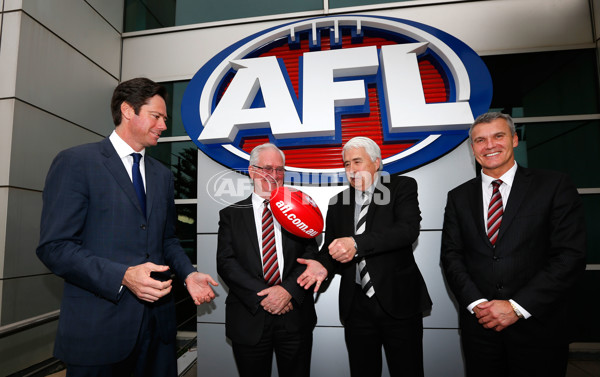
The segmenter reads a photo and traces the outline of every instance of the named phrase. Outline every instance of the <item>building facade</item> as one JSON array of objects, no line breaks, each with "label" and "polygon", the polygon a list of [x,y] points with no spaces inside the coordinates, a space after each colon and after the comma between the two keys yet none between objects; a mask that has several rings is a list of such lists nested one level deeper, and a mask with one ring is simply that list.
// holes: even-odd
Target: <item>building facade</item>
[{"label": "building facade", "polygon": [[[490,71],[494,87],[491,109],[510,113],[516,121],[520,139],[516,161],[525,166],[560,170],[570,174],[584,200],[588,233],[588,267],[575,302],[580,321],[577,342],[600,342],[600,329],[593,319],[600,315],[600,304],[588,298],[597,297],[600,281],[600,175],[594,167],[600,163],[600,95],[598,73],[598,42],[600,26],[600,0],[410,0],[397,2],[360,0],[254,1],[225,2],[113,0],[0,0],[0,277],[0,375],[10,374],[51,357],[63,282],[48,272],[36,256],[44,179],[54,156],[61,150],[74,145],[101,140],[113,130],[109,106],[110,97],[117,82],[144,75],[169,87],[169,130],[149,153],[171,167],[176,179],[176,201],[179,218],[179,236],[200,270],[216,276],[215,260],[218,204],[205,189],[211,177],[227,169],[197,149],[185,132],[180,111],[183,92],[196,71],[222,49],[247,36],[282,23],[314,17],[345,14],[375,15],[411,20],[438,28],[465,42],[481,56]],[[458,336],[457,309],[444,283],[439,264],[441,229],[447,191],[475,175],[476,168],[466,141],[442,158],[405,174],[417,178],[423,220],[415,254],[435,304],[424,320],[425,371],[428,376],[461,376],[463,369]],[[314,375],[347,376],[348,371],[343,332],[337,316],[337,284],[336,280],[318,299],[312,371]],[[235,375],[235,367],[224,329],[224,302],[227,287],[219,286],[216,302],[200,307],[197,314],[198,359],[203,375]],[[322,204],[339,188],[301,187]]]}]

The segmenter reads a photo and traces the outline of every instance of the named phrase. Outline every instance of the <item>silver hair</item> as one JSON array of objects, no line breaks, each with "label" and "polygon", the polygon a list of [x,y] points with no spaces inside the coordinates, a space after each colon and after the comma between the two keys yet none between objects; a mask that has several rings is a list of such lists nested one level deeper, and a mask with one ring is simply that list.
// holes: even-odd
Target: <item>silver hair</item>
[{"label": "silver hair", "polygon": [[342,157],[344,160],[344,152],[349,149],[358,148],[364,148],[367,153],[371,159],[374,164],[378,158],[380,160],[379,169],[377,170],[382,170],[383,164],[381,157],[381,152],[380,148],[372,139],[365,137],[354,137],[347,142],[343,147],[342,153]]},{"label": "silver hair", "polygon": [[284,166],[285,164],[285,156],[283,152],[275,145],[271,143],[264,143],[253,148],[250,154],[249,163],[250,166],[255,165],[259,164],[258,163],[259,156],[262,151],[268,149],[273,149],[279,152],[281,155],[283,162]]},{"label": "silver hair", "polygon": [[472,143],[471,135],[474,127],[479,124],[483,124],[490,123],[497,119],[504,119],[507,123],[511,132],[511,136],[514,136],[516,132],[516,128],[513,120],[510,115],[498,112],[489,112],[479,115],[474,121],[469,130],[469,139]]}]

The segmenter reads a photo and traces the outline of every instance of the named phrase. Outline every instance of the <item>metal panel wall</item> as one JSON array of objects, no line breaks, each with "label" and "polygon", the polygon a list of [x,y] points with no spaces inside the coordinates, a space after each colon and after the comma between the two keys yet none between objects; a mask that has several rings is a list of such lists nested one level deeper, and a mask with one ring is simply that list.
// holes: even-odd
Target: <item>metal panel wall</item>
[{"label": "metal panel wall", "polygon": [[[76,0],[3,0],[2,5],[2,31],[0,43],[0,130],[3,136],[0,147],[0,326],[10,324],[58,309],[62,290],[62,280],[49,273],[36,257],[35,250],[38,241],[41,206],[41,192],[50,163],[59,150],[75,145],[99,140],[113,129],[109,106],[111,94],[120,77],[121,45],[120,31],[124,0],[113,0],[92,5],[90,1]],[[56,327],[56,322],[0,339],[0,375],[7,375],[51,357]]]},{"label": "metal panel wall", "polygon": [[[449,33],[466,43],[480,55],[571,48],[594,45],[588,0],[486,0],[393,9],[364,11],[359,14],[377,15],[407,19],[433,26]],[[170,28],[169,33],[144,35],[140,33],[127,33],[123,42],[123,79],[144,75],[159,81],[168,81],[190,79],[206,61],[224,48],[244,37],[267,28],[281,24],[284,20],[258,22],[236,25],[190,28]],[[157,57],[156,48],[161,52]],[[286,18],[285,22],[294,20]]]}]

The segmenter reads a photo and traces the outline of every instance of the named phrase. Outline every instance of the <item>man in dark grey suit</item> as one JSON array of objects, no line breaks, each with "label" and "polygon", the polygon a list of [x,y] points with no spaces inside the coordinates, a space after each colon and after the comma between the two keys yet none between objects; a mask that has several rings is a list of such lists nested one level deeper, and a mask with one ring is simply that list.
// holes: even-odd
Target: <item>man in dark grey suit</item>
[{"label": "man in dark grey suit", "polygon": [[275,351],[279,375],[289,377],[298,376],[309,377],[312,345],[312,332],[316,323],[313,295],[299,286],[296,281],[305,267],[296,262],[296,258],[315,258],[317,250],[316,240],[296,237],[280,226],[270,211],[271,205],[268,201],[272,191],[283,184],[285,162],[283,153],[274,144],[263,144],[254,148],[250,156],[249,174],[254,184],[254,191],[251,196],[220,211],[217,254],[217,271],[229,288],[226,304],[226,335],[231,340],[234,355],[240,376],[255,377],[270,377],[273,353]]},{"label": "man in dark grey suit", "polygon": [[441,260],[447,281],[459,304],[461,337],[468,376],[565,376],[568,350],[567,298],[585,269],[585,240],[583,207],[577,191],[566,175],[555,172],[527,169],[517,165],[514,160],[514,149],[518,144],[514,123],[508,114],[488,113],[477,118],[470,129],[470,139],[475,158],[482,168],[481,175],[465,183],[449,192],[445,213],[442,240]]},{"label": "man in dark grey suit", "polygon": [[[154,146],[166,126],[166,89],[148,79],[139,78],[123,82],[114,91],[110,105],[116,130],[101,142],[78,146],[59,153],[50,167],[43,194],[40,243],[36,254],[50,270],[65,280],[58,331],[54,354],[67,364],[67,376],[173,376],[177,376],[175,347],[176,323],[169,268],[185,283],[196,305],[213,300],[214,294],[209,284],[218,285],[210,276],[196,271],[175,236],[176,216],[172,173],[159,162],[144,155],[146,147]],[[165,275],[162,279],[151,278],[152,272]]]},{"label": "man in dark grey suit", "polygon": [[[324,245],[317,259],[326,269],[330,276],[337,272],[341,274],[339,298],[339,310],[344,329],[352,376],[382,376],[382,346],[385,351],[390,376],[423,376],[422,338],[423,334],[423,313],[431,308],[432,304],[423,278],[415,261],[412,246],[419,236],[421,219],[417,195],[417,184],[414,179],[402,176],[381,175],[382,164],[380,148],[373,140],[363,137],[356,137],[344,144],[342,156],[347,177],[351,187],[331,199],[327,214]],[[308,267],[298,280],[303,287],[314,285],[318,288],[325,274],[319,271],[315,261],[305,261]]]}]

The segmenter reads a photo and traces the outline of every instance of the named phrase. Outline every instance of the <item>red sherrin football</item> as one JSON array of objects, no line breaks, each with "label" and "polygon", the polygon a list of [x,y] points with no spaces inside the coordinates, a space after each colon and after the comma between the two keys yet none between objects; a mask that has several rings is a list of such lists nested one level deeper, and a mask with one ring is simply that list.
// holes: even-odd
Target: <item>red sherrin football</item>
[{"label": "red sherrin football", "polygon": [[305,238],[313,238],[320,234],[323,230],[324,223],[322,214],[315,202],[310,196],[296,189],[288,187],[280,187],[272,192],[270,201],[272,213],[283,228],[294,235]]}]

